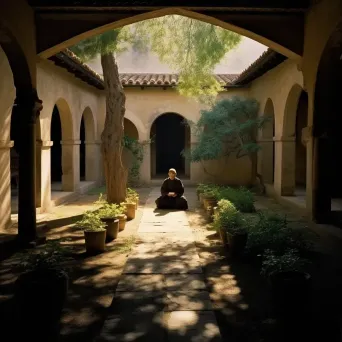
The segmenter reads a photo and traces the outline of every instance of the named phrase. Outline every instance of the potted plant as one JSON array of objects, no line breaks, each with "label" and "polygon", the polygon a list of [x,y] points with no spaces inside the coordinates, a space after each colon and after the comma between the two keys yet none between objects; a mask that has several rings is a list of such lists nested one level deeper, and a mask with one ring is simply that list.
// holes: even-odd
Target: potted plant
[{"label": "potted plant", "polygon": [[202,193],[203,203],[204,209],[206,210],[208,206],[214,207],[218,204],[217,203],[219,192],[218,188],[215,186],[208,188]]},{"label": "potted plant", "polygon": [[134,201],[136,205],[136,209],[138,209],[139,201],[139,196],[138,192],[137,192],[134,190],[130,188],[128,188],[127,191],[127,198],[130,198],[133,203]]},{"label": "potted plant", "polygon": [[[62,249],[59,243],[49,242],[42,250],[31,250],[22,254],[19,261],[19,270],[24,272],[20,274],[15,283],[14,297],[16,308],[17,316],[19,320],[19,326],[24,332],[26,338],[34,338],[38,340],[55,341],[59,334],[59,324],[63,308],[67,295],[69,279],[66,270],[65,263],[67,260],[66,248]],[[37,322],[39,322],[39,326],[37,329]]]},{"label": "potted plant", "polygon": [[298,250],[292,249],[288,249],[283,254],[278,254],[272,250],[266,250],[263,257],[261,274],[267,277],[271,286],[273,303],[275,312],[277,315],[284,316],[298,314],[303,314],[309,307],[309,303],[311,291],[311,276],[306,270],[309,264],[309,261],[300,257]]},{"label": "potted plant", "polygon": [[246,224],[242,217],[240,212],[237,212],[234,216],[230,217],[229,222],[226,227],[227,241],[229,249],[229,253],[232,257],[241,256],[243,253],[247,243],[248,236],[248,232]]},{"label": "potted plant", "polygon": [[105,250],[106,232],[105,228],[106,224],[100,219],[99,215],[93,212],[87,211],[83,216],[81,220],[76,223],[77,226],[84,231],[86,249],[87,253],[92,254],[100,253]]},{"label": "potted plant", "polygon": [[119,230],[119,219],[118,221],[117,216],[119,213],[118,208],[119,206],[115,204],[111,204],[107,203],[99,209],[98,214],[102,222],[106,223],[106,240],[108,241],[112,241],[112,240],[117,238]]},{"label": "potted plant", "polygon": [[135,218],[136,205],[136,201],[132,198],[126,198],[125,202],[121,205],[125,208],[125,213],[127,217],[128,220],[131,220]]}]

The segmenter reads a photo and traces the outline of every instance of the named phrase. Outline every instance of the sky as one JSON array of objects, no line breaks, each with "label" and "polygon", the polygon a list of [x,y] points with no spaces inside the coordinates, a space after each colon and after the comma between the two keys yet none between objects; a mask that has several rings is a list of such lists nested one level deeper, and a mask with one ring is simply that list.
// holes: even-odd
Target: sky
[{"label": "sky", "polygon": [[[235,49],[230,51],[216,68],[214,73],[223,74],[239,74],[255,61],[263,52],[267,50],[267,47],[246,37],[243,37],[240,44]],[[141,55],[138,53],[129,49],[124,53],[118,56],[117,60],[119,69],[119,73],[173,73],[167,65],[161,63],[158,58],[154,53],[150,52],[146,55]],[[99,74],[102,74],[102,69],[100,63],[100,58],[87,63],[91,68]]]}]

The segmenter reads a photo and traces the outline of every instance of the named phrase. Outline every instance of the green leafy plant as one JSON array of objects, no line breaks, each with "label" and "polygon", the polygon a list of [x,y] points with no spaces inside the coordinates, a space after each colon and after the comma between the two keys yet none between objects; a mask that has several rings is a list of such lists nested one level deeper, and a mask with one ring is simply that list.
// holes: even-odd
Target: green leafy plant
[{"label": "green leafy plant", "polygon": [[306,259],[301,258],[299,251],[295,249],[288,249],[284,251],[285,252],[281,254],[269,249],[265,251],[262,264],[261,274],[265,276],[270,276],[277,273],[284,272],[289,272],[294,271],[301,272],[305,271],[308,266],[311,263]]},{"label": "green leafy plant", "polygon": [[130,188],[127,188],[127,197],[130,198],[131,198],[136,201],[139,197],[139,196],[138,192]]},{"label": "green leafy plant", "polygon": [[102,222],[98,214],[94,212],[90,211],[86,211],[83,216],[82,219],[77,222],[76,221],[76,226],[81,229],[85,231],[101,231],[105,230],[105,226],[106,226],[104,222]]},{"label": "green leafy plant", "polygon": [[218,209],[214,216],[214,227],[218,230],[223,228],[228,232],[233,235],[246,233],[247,229],[243,215],[235,208],[234,204],[227,200],[220,200],[218,203]]},{"label": "green leafy plant", "polygon": [[113,204],[106,203],[99,209],[98,214],[100,218],[116,218],[116,217],[124,212],[124,208],[121,205]]},{"label": "green leafy plant", "polygon": [[217,194],[218,199],[226,199],[232,202],[236,208],[237,209],[242,212],[254,212],[255,208],[254,203],[255,201],[253,193],[246,188],[244,187],[235,188],[229,187],[223,187],[218,190],[218,196]]},{"label": "green leafy plant", "polygon": [[67,268],[65,265],[66,262],[72,259],[71,254],[70,248],[63,246],[57,241],[48,241],[46,245],[42,248],[35,250],[27,250],[19,255],[19,262],[17,267],[19,271],[40,271],[53,269],[57,270],[61,270],[65,271]]},{"label": "green leafy plant", "polygon": [[286,216],[274,214],[275,213],[259,212],[258,213],[259,218],[256,224],[249,226],[249,234],[247,244],[247,249],[251,255],[262,255],[267,248],[282,253],[289,248],[305,251],[312,249],[312,242],[302,232],[293,230],[288,226],[288,222]]}]

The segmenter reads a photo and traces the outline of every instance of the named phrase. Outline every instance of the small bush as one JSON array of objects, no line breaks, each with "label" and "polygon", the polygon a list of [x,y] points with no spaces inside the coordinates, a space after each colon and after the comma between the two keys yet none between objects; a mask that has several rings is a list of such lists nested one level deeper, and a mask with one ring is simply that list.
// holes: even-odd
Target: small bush
[{"label": "small bush", "polygon": [[237,210],[241,211],[242,212],[253,212],[255,211],[254,202],[254,197],[253,193],[246,188],[245,187],[241,187],[237,189],[230,187],[223,187],[219,189],[218,190],[218,200],[222,199],[226,199],[233,203]]},{"label": "small bush", "polygon": [[286,249],[283,254],[278,254],[272,250],[266,250],[264,254],[262,265],[261,274],[265,276],[269,276],[276,273],[294,271],[305,271],[306,267],[309,265],[309,261],[305,259],[301,258],[299,251],[295,249]]},{"label": "small bush", "polygon": [[300,251],[311,250],[312,244],[306,237],[303,232],[293,230],[288,225],[286,217],[275,214],[270,214],[261,212],[258,213],[259,219],[256,224],[249,226],[249,234],[247,244],[247,249],[249,253],[254,255],[263,254],[264,251],[268,249],[276,251],[279,253],[283,253],[288,249],[296,249]]},{"label": "small bush", "polygon": [[222,199],[218,203],[218,209],[214,216],[214,226],[216,230],[223,228],[228,232],[232,234],[240,234],[245,232],[246,228],[245,221],[241,213],[235,208],[234,204],[227,200]]}]

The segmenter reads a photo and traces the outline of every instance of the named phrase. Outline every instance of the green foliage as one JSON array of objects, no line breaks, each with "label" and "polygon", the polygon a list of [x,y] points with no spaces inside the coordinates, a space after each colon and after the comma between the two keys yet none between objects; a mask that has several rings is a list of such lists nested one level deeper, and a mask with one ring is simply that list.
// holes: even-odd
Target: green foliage
[{"label": "green foliage", "polygon": [[253,193],[246,188],[244,187],[235,188],[229,187],[222,187],[219,191],[218,199],[226,199],[232,202],[237,209],[238,210],[246,213],[253,212],[255,211],[254,202],[255,201]]},{"label": "green foliage", "polygon": [[303,272],[309,264],[308,260],[301,258],[300,254],[299,254],[298,250],[292,249],[288,249],[282,254],[278,254],[274,251],[270,250],[265,250],[262,266],[261,274],[267,276],[274,275],[272,274],[283,272],[296,271]]},{"label": "green foliage", "polygon": [[101,231],[105,230],[105,223],[101,221],[100,216],[95,212],[90,211],[86,211],[83,215],[82,219],[77,222],[76,221],[76,226],[81,229],[85,231]]},{"label": "green foliage", "polygon": [[259,108],[259,103],[255,100],[250,98],[236,97],[228,99],[224,99],[216,103],[208,110],[201,111],[201,116],[199,120],[196,124],[192,123],[191,124],[197,137],[198,143],[190,152],[190,160],[195,162],[215,160],[235,154],[236,158],[253,155],[261,148],[256,142],[256,131],[269,119],[263,116],[258,116]]},{"label": "green foliage", "polygon": [[150,36],[150,47],[159,57],[161,61],[169,65],[172,70],[180,74],[180,82],[178,89],[181,94],[187,96],[204,99],[208,96],[215,95],[222,89],[221,86],[213,75],[214,67],[222,60],[226,53],[237,46],[241,42],[241,37],[237,34],[219,27],[190,18],[177,15],[172,15],[150,20],[135,24],[139,31],[143,32],[142,36]]},{"label": "green foliage", "polygon": [[304,233],[298,230],[294,230],[289,227],[286,217],[280,215],[258,212],[259,218],[257,224],[250,226],[247,244],[247,249],[251,255],[263,255],[264,251],[268,249],[274,250],[278,253],[283,253],[288,249],[296,249],[300,251],[306,251],[312,249],[312,243]]},{"label": "green foliage", "polygon": [[242,215],[235,207],[230,201],[222,199],[218,203],[218,207],[217,211],[214,215],[214,226],[217,231],[222,228],[233,235],[245,233],[247,231],[246,228],[245,221]]},{"label": "green foliage", "polygon": [[106,203],[99,209],[98,214],[100,218],[115,218],[119,215],[124,213],[124,209],[121,205]]},{"label": "green foliage", "polygon": [[133,189],[129,188],[127,188],[127,197],[132,199],[136,201],[139,197],[139,196],[138,192]]},{"label": "green foliage", "polygon": [[131,185],[135,185],[139,182],[140,172],[140,167],[143,161],[144,156],[144,152],[145,146],[150,142],[148,141],[144,142],[140,142],[136,139],[128,136],[126,134],[123,138],[123,146],[129,150],[132,154],[134,159],[131,167],[129,171],[128,180],[128,184]]},{"label": "green foliage", "polygon": [[60,245],[59,241],[48,241],[46,245],[41,249],[27,250],[19,255],[19,260],[18,267],[19,271],[39,271],[51,269],[58,269],[65,270],[64,263],[70,259],[70,249],[66,247]]}]

